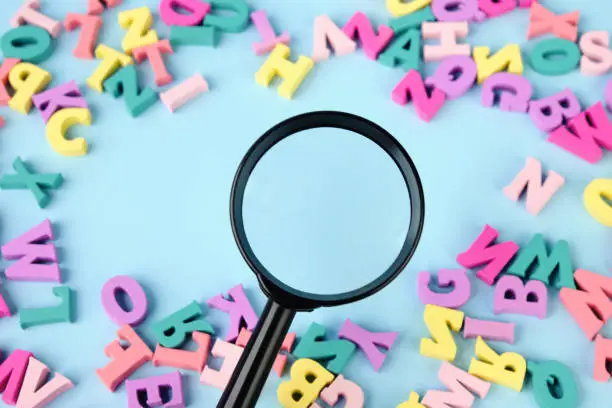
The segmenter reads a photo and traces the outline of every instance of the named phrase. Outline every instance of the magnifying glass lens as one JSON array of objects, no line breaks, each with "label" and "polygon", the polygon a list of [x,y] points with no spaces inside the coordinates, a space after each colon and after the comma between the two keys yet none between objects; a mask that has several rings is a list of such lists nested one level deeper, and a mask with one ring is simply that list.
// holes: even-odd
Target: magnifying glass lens
[{"label": "magnifying glass lens", "polygon": [[246,185],[243,205],[244,229],[253,251],[266,269],[277,279],[293,289],[314,294],[329,295],[355,290],[374,281],[389,268],[400,252],[410,224],[410,196],[398,167],[385,151],[371,140],[351,131],[335,128],[322,127],[301,131],[279,142],[259,160]]}]

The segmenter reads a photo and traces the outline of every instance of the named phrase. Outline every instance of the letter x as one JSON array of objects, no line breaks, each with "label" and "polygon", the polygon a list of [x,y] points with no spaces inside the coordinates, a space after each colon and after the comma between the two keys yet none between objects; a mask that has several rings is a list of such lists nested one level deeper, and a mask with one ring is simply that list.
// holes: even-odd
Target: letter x
[{"label": "letter x", "polygon": [[530,24],[528,30],[528,39],[551,33],[559,37],[574,42],[577,40],[578,24],[580,12],[576,11],[560,15],[557,15],[536,2],[531,5],[530,16]]},{"label": "letter x", "polygon": [[49,194],[44,190],[49,189],[57,189],[62,185],[63,179],[62,175],[58,173],[46,174],[38,174],[29,170],[19,156],[14,161],[13,166],[17,174],[9,175],[3,175],[0,179],[0,189],[29,189],[33,194],[40,208],[45,208],[48,204],[51,198]]}]

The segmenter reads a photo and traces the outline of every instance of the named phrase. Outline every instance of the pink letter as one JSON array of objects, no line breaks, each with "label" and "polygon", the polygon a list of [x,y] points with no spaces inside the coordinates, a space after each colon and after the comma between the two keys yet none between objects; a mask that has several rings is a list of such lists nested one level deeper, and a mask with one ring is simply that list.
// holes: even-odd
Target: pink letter
[{"label": "pink letter", "polygon": [[103,383],[114,393],[115,388],[141,366],[152,359],[153,353],[141,339],[131,326],[125,325],[118,330],[117,334],[120,339],[128,342],[128,346],[124,349],[119,341],[115,340],[106,346],[104,351],[106,356],[112,360],[104,368],[95,370],[97,374]]},{"label": "pink letter", "polygon": [[498,238],[498,232],[493,228],[486,224],[484,229],[468,250],[458,255],[457,262],[466,268],[473,268],[487,264],[484,268],[477,272],[476,276],[489,285],[493,285],[495,280],[502,270],[511,260],[519,249],[518,245],[512,241],[503,242],[499,244],[491,245]]},{"label": "pink letter", "polygon": [[428,122],[433,118],[444,104],[446,100],[445,94],[434,87],[431,92],[431,96],[428,96],[426,87],[419,72],[415,70],[410,70],[392,91],[392,100],[400,105],[405,105],[410,98],[414,103],[417,114],[421,120]]},{"label": "pink letter", "polygon": [[349,340],[358,346],[366,356],[376,371],[379,371],[386,357],[377,347],[390,350],[397,336],[398,332],[371,332],[362,328],[347,318],[338,334],[338,338]]},{"label": "pink letter", "polygon": [[197,351],[190,351],[178,349],[167,348],[157,344],[153,358],[153,366],[166,366],[196,371],[201,373],[206,362],[212,341],[209,334],[196,331],[192,332],[192,339],[198,346]]},{"label": "pink letter", "polygon": [[47,366],[31,356],[28,363],[26,373],[17,402],[17,408],[28,407],[36,408],[45,406],[50,403],[62,394],[72,388],[73,384],[69,379],[58,373],[50,381],[46,381],[50,371]]},{"label": "pink letter", "polygon": [[88,14],[93,15],[97,15],[101,14],[104,10],[105,6],[109,8],[113,8],[121,4],[123,0],[88,0]]},{"label": "pink letter", "polygon": [[180,84],[164,92],[159,95],[161,100],[166,106],[170,112],[174,112],[179,108],[189,101],[193,99],[200,94],[208,91],[208,82],[199,74],[194,74],[193,76],[184,81]]},{"label": "pink letter", "polygon": [[263,55],[269,53],[276,45],[280,43],[288,45],[290,41],[290,37],[287,31],[283,32],[280,36],[276,36],[273,28],[270,23],[266,13],[264,10],[259,10],[251,13],[251,19],[255,25],[259,34],[262,39],[261,43],[254,42],[252,45],[256,55]]},{"label": "pink letter", "polygon": [[548,175],[544,183],[542,183],[542,167],[540,162],[536,158],[528,157],[525,166],[517,175],[511,184],[505,187],[503,191],[506,196],[513,201],[517,201],[523,191],[527,190],[526,205],[527,211],[536,216],[543,208],[557,191],[563,186],[565,180],[562,176],[552,170],[548,172]]},{"label": "pink letter", "polygon": [[37,26],[42,28],[49,32],[53,38],[56,38],[61,30],[61,26],[60,22],[49,17],[37,11],[40,7],[40,0],[26,0],[24,4],[19,8],[17,12],[10,21],[10,23],[13,27],[17,27],[26,24]]},{"label": "pink letter", "polygon": [[344,402],[344,408],[364,408],[364,394],[362,389],[355,383],[345,379],[343,375],[338,375],[330,385],[322,390],[320,394],[320,398],[331,407],[335,407],[342,395]]},{"label": "pink letter", "polygon": [[612,151],[612,124],[609,119],[601,102],[597,103],[570,120],[567,126],[563,126],[556,129],[549,134],[548,141],[555,144],[569,152],[579,157],[592,164],[598,162],[602,156],[602,147]]},{"label": "pink letter", "polygon": [[0,106],[7,106],[11,96],[6,88],[8,83],[8,76],[13,67],[19,63],[21,59],[11,58],[5,58],[0,65]]},{"label": "pink letter", "polygon": [[[168,26],[193,26],[200,25],[211,8],[210,4],[197,0],[161,0],[159,7],[160,17]],[[186,10],[186,13],[179,12],[178,9]]]},{"label": "pink letter", "polygon": [[583,54],[580,65],[581,73],[587,75],[593,75],[597,76],[606,74],[612,67],[612,52],[609,48],[609,33],[606,31],[593,31],[582,34],[580,39],[579,44],[581,50]]},{"label": "pink letter", "polygon": [[54,282],[62,282],[55,245],[51,241],[54,239],[51,222],[47,219],[37,226],[33,228],[19,237],[2,246],[2,252],[5,259],[10,260],[19,260],[7,268],[5,271],[6,278],[10,280],[31,281]]},{"label": "pink letter", "polygon": [[162,57],[162,54],[173,54],[173,50],[170,42],[166,39],[143,47],[135,48],[132,52],[137,63],[141,63],[144,59],[148,59],[155,75],[155,81],[158,86],[166,85],[172,82],[173,78],[168,72]]},{"label": "pink letter", "polygon": [[[146,405],[150,407],[155,407],[162,406],[166,408],[183,408],[185,407],[181,377],[180,372],[176,371],[173,373],[140,379],[127,381],[126,386],[128,397],[128,408],[141,408],[142,406],[138,398],[138,393],[143,391],[146,395]],[[161,396],[161,387],[165,387],[171,390],[172,399],[164,403]]]},{"label": "pink letter", "polygon": [[499,99],[500,109],[504,111],[526,113],[533,93],[533,88],[528,79],[520,75],[504,72],[500,72],[494,74],[487,78],[483,84],[482,93],[482,103],[484,106],[491,107],[495,104],[496,92],[501,92]]},{"label": "pink letter", "polygon": [[88,108],[86,100],[82,97],[78,86],[74,80],[67,83],[50,89],[38,94],[32,96],[33,103],[40,112],[44,122],[47,123],[51,117],[56,111],[67,108]]},{"label": "pink letter", "polygon": [[562,125],[564,119],[567,120],[581,113],[581,108],[580,103],[575,95],[569,88],[558,93],[538,100],[534,100],[529,103],[529,114],[536,127],[543,131],[548,132]]},{"label": "pink letter", "polygon": [[376,35],[371,23],[366,15],[361,12],[356,12],[353,16],[343,28],[343,31],[349,39],[353,40],[357,37],[361,42],[364,52],[369,59],[376,60],[379,54],[391,40],[393,37],[394,33],[392,29],[385,25],[380,25],[378,28],[378,35]]},{"label": "pink letter", "polygon": [[425,80],[425,84],[432,86],[442,91],[448,99],[454,99],[463,95],[474,85],[477,74],[477,68],[475,63],[472,58],[465,56],[452,56],[443,60],[438,67],[433,75]]},{"label": "pink letter", "polygon": [[547,289],[544,283],[540,281],[531,280],[524,284],[520,278],[515,276],[505,275],[498,282],[495,288],[494,299],[494,314],[508,313],[519,314],[539,317],[541,319],[545,319],[547,312]]},{"label": "pink letter", "polygon": [[469,44],[457,44],[457,37],[463,38],[467,36],[468,32],[468,22],[423,22],[421,27],[422,31],[422,37],[425,39],[439,39],[440,45],[425,45],[423,48],[423,56],[425,61],[437,61],[445,58],[449,56],[457,55],[470,56],[471,53]]},{"label": "pink letter", "polygon": [[557,15],[547,9],[536,2],[531,6],[530,15],[530,21],[527,38],[529,39],[550,33],[560,38],[566,39],[573,42],[576,42],[578,30],[578,24],[580,12],[578,11],[561,15]]},{"label": "pink letter", "polygon": [[[102,304],[107,314],[112,321],[121,326],[126,324],[136,326],[140,324],[145,318],[147,313],[148,305],[146,294],[140,284],[134,279],[128,276],[120,275],[108,280],[102,288]],[[123,309],[117,300],[116,296],[121,290],[130,300],[132,304],[132,309],[128,311]]]},{"label": "pink letter", "polygon": [[32,356],[32,353],[22,350],[14,350],[0,366],[0,393],[3,393],[2,399],[6,404],[15,405],[17,401],[25,376],[29,358]]},{"label": "pink letter", "polygon": [[481,337],[485,340],[503,341],[514,345],[514,334],[515,324],[502,322],[479,320],[465,317],[463,330],[465,339]]},{"label": "pink letter", "polygon": [[327,46],[328,41],[332,47],[336,55],[344,55],[354,52],[356,48],[356,43],[349,38],[327,15],[322,15],[315,18],[314,27],[314,34],[312,56],[313,62],[318,62],[329,59],[330,51]]},{"label": "pink letter", "polygon": [[238,362],[242,353],[242,348],[233,344],[217,339],[211,352],[214,357],[223,358],[223,364],[219,370],[214,370],[207,366],[205,366],[200,378],[201,383],[215,387],[219,389],[224,390]]},{"label": "pink letter", "polygon": [[594,374],[593,375],[594,379],[599,382],[608,382],[612,376],[612,372],[608,368],[610,363],[612,363],[612,340],[606,338],[601,335],[597,335],[595,342]]},{"label": "pink letter", "polygon": [[479,8],[490,18],[496,17],[511,11],[516,8],[516,0],[479,0]]},{"label": "pink letter", "polygon": [[471,392],[476,393],[482,400],[487,394],[491,384],[476,377],[475,377],[447,362],[443,362],[439,371],[438,376],[441,381],[450,391],[443,391],[431,390],[426,393],[422,401],[423,405],[434,408],[443,407],[471,407],[475,399]]},{"label": "pink letter", "polygon": [[208,300],[207,304],[211,307],[225,312],[230,315],[230,328],[225,341],[234,341],[238,336],[243,322],[245,323],[248,330],[253,330],[257,324],[258,318],[244,292],[243,285],[239,284],[228,291],[230,300],[225,300],[222,293]]},{"label": "pink letter", "polygon": [[589,340],[593,340],[596,334],[602,329],[604,325],[612,316],[612,278],[603,276],[583,269],[577,269],[574,276],[578,289],[562,288],[559,295],[561,301],[567,310],[578,324]]},{"label": "pink letter", "polygon": [[431,277],[429,271],[423,271],[418,274],[418,295],[421,301],[424,305],[431,304],[449,308],[458,308],[465,304],[469,299],[471,295],[471,283],[467,275],[465,270],[458,270],[442,269],[438,271],[438,287],[443,288],[453,288],[450,292],[441,293],[432,291],[429,287],[431,283]]},{"label": "pink letter", "polygon": [[85,15],[70,13],[68,13],[64,21],[64,26],[66,30],[70,32],[73,31],[79,27],[81,27],[81,32],[79,36],[79,40],[76,48],[74,49],[73,54],[76,58],[87,59],[94,59],[94,50],[102,23],[102,19],[98,16]]}]

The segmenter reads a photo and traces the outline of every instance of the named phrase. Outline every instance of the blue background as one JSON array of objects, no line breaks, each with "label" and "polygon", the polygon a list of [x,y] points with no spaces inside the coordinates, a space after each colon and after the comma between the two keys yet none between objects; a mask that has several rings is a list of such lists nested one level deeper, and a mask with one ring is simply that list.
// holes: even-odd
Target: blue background
[{"label": "blue background", "polygon": [[[419,338],[429,335],[422,320],[423,307],[416,296],[416,273],[456,267],[455,256],[466,249],[487,222],[500,231],[501,237],[525,245],[535,233],[542,232],[549,241],[568,239],[574,266],[609,275],[610,231],[593,220],[582,207],[582,192],[591,179],[608,176],[612,168],[612,154],[606,153],[602,161],[592,166],[549,143],[527,116],[481,107],[478,86],[460,99],[448,102],[430,125],[420,121],[411,106],[401,107],[392,102],[389,94],[405,73],[369,60],[360,52],[317,64],[290,102],[254,82],[254,74],[266,58],[253,55],[251,43],[260,39],[253,25],[242,34],[224,35],[218,48],[184,47],[167,59],[169,70],[178,82],[199,71],[209,82],[212,90],[173,115],[160,103],[135,120],[129,117],[122,101],[92,91],[83,85],[98,63],[71,57],[79,34],[62,32],[53,56],[42,65],[53,74],[53,86],[76,79],[91,107],[95,125],[71,131],[88,139],[91,153],[79,159],[56,155],[45,140],[44,123],[34,109],[27,118],[2,108],[8,123],[0,132],[0,172],[12,173],[12,162],[18,154],[40,172],[60,171],[67,179],[46,210],[39,210],[29,192],[3,191],[0,195],[0,239],[3,244],[49,217],[54,223],[62,268],[68,285],[77,291],[77,323],[20,330],[17,317],[0,320],[0,347],[5,354],[16,348],[32,350],[44,363],[74,380],[77,386],[56,402],[55,406],[106,407],[126,405],[125,386],[110,394],[94,373],[108,363],[102,348],[115,338],[116,326],[106,317],[99,300],[101,286],[112,276],[126,273],[141,281],[150,299],[149,317],[138,331],[153,346],[150,324],[195,300],[202,302],[242,281],[257,311],[261,311],[265,301],[234,243],[228,216],[229,191],[234,172],[245,151],[268,127],[290,116],[312,110],[337,109],[359,114],[380,124],[397,137],[413,157],[424,183],[427,211],[421,244],[404,274],[380,294],[360,303],[298,316],[292,328],[300,335],[313,320],[327,326],[332,337],[347,317],[373,331],[397,330],[400,334],[380,373],[375,373],[363,355],[355,356],[343,373],[364,387],[368,406],[397,406],[414,390],[422,394],[429,388],[442,388],[436,376],[441,362],[418,355]],[[582,407],[596,407],[610,394],[610,385],[592,381],[593,347],[551,291],[548,319],[508,315],[498,319],[517,322],[516,345],[494,344],[496,351],[516,350],[533,361],[556,359],[568,365],[576,374]],[[250,0],[251,9],[265,9],[278,29],[290,30],[292,54],[311,54],[313,18],[326,13],[341,26],[359,9],[379,24],[390,18],[383,1],[290,1]],[[509,201],[501,191],[524,165],[526,156],[534,156],[566,177],[566,184],[537,218],[529,215],[522,204]],[[508,42],[520,43],[525,56],[539,40],[526,41],[528,10],[518,10],[508,15],[470,27],[469,43],[498,49]],[[532,80],[537,98],[571,87],[586,107],[603,98],[603,89],[610,75],[589,78],[577,72],[561,77],[544,77],[534,73],[526,63],[525,76]],[[541,3],[559,13],[581,9],[580,31],[608,30],[612,6],[596,0],[569,0],[560,5],[547,0]],[[117,22],[117,12],[147,4],[154,12],[159,37],[168,38],[169,30],[157,17],[158,0],[125,0],[121,7],[105,12],[100,42],[119,49],[123,33]],[[16,307],[46,306],[55,303],[48,283],[3,282],[4,291]],[[480,406],[497,407],[535,406],[530,386],[520,393],[495,385]],[[492,318],[493,289],[473,279],[473,297],[463,309],[473,318]],[[187,400],[191,406],[214,406],[221,391],[199,384],[198,376],[190,372],[184,381]],[[85,0],[43,1],[43,11],[62,21],[67,12],[86,12]],[[455,364],[467,370],[475,342],[457,338],[459,354]],[[280,380],[272,374],[258,407],[277,406],[275,390]],[[1,4],[0,32],[7,31],[9,18],[22,2],[6,0]],[[229,324],[226,314],[212,310],[206,315],[222,335]],[[148,365],[133,375],[133,379],[173,371]],[[146,84],[153,84],[149,67],[139,67]],[[436,65],[426,64],[425,73],[431,73]],[[603,332],[612,335],[609,324]]]}]

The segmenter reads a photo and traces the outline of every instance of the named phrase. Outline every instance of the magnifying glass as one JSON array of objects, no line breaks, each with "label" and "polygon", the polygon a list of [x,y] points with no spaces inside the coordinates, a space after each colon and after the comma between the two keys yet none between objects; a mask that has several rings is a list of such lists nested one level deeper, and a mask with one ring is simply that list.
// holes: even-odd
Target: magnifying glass
[{"label": "magnifying glass", "polygon": [[[375,123],[353,114],[335,111],[321,111],[297,115],[274,126],[256,141],[241,161],[234,179],[231,193],[230,214],[233,233],[241,254],[257,278],[261,289],[268,298],[268,302],[232,376],[216,408],[254,408],[273,364],[296,313],[358,301],[378,292],[398,276],[412,256],[418,244],[424,221],[424,201],[422,185],[415,166],[406,151],[394,137]],[[341,260],[330,262],[329,270],[323,267],[317,253],[341,255]],[[296,198],[299,205],[312,198],[320,200],[311,209],[294,209],[288,202]],[[335,237],[329,225],[340,226],[341,235]],[[339,194],[349,200],[332,200],[330,196]],[[319,228],[323,229],[323,235],[312,234]],[[332,170],[346,178],[333,177]],[[322,139],[314,134],[325,130]],[[254,247],[260,255],[256,257]]]}]

